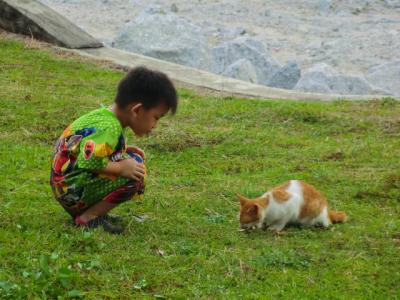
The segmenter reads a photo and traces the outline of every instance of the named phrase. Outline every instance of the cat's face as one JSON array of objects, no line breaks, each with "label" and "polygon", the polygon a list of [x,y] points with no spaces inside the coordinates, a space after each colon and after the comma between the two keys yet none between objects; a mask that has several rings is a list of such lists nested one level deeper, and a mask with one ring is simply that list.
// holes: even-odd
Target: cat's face
[{"label": "cat's face", "polygon": [[261,228],[262,224],[263,210],[267,207],[268,203],[268,199],[266,198],[248,199],[244,197],[239,195],[240,205],[240,212],[239,216],[240,222],[240,227],[243,229]]}]

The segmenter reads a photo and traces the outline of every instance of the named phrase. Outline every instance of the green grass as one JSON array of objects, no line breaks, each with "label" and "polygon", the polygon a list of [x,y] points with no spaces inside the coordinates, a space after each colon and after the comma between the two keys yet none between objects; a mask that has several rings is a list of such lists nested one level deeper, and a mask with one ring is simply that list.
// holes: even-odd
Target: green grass
[{"label": "green grass", "polygon": [[[177,116],[164,118],[152,137],[141,140],[129,139],[145,149],[150,176],[145,201],[125,203],[116,212],[124,217],[126,229],[122,236],[109,235],[100,230],[87,232],[74,228],[66,214],[53,198],[48,182],[52,145],[65,127],[81,114],[112,101],[116,85],[123,74],[116,70],[108,70],[92,64],[59,57],[47,51],[32,49],[2,37],[0,45],[0,299],[45,299],[81,297],[85,299],[186,298],[221,299],[400,299],[400,103],[390,99],[381,101],[324,103],[201,97],[188,90],[180,90],[180,106]],[[331,207],[348,212],[349,220],[346,224],[332,226],[328,230],[289,228],[280,237],[260,230],[247,234],[238,231],[236,192],[253,197],[288,179],[303,179],[316,186],[328,197]],[[148,219],[143,223],[135,222],[132,214],[147,215]]]}]

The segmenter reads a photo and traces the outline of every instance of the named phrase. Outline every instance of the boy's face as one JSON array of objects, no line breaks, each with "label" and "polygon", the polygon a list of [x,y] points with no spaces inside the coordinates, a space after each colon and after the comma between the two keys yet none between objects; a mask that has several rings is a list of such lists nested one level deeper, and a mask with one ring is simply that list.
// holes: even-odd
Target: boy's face
[{"label": "boy's face", "polygon": [[147,109],[140,103],[138,103],[129,108],[130,111],[127,118],[127,126],[131,128],[134,132],[139,137],[149,134],[155,128],[157,123],[160,118],[166,115],[169,109],[164,103],[162,103],[153,108]]}]

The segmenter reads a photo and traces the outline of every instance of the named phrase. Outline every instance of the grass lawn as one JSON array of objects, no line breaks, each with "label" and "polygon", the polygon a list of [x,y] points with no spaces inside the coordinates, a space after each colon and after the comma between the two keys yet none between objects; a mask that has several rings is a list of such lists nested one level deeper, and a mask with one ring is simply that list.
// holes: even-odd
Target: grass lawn
[{"label": "grass lawn", "polygon": [[[30,48],[2,36],[0,43],[0,299],[53,299],[57,298],[110,299],[164,298],[245,299],[400,299],[400,103],[388,98],[382,101],[325,103],[202,97],[188,90],[180,89],[180,105],[177,116],[164,118],[152,136],[141,140],[129,135],[129,140],[145,149],[150,175],[144,201],[124,203],[116,212],[124,217],[125,234],[114,237],[100,230],[84,231],[73,227],[67,215],[54,200],[48,183],[50,163],[53,143],[69,123],[82,114],[112,101],[116,84],[124,73],[72,58],[63,58],[49,51]],[[289,228],[280,236],[262,231],[248,233],[238,232],[238,192],[251,198],[260,195],[269,188],[290,179],[303,179],[316,186],[327,196],[332,208],[345,211],[349,216],[348,223],[332,226],[328,230]],[[133,214],[149,216],[145,222],[136,222]]]}]

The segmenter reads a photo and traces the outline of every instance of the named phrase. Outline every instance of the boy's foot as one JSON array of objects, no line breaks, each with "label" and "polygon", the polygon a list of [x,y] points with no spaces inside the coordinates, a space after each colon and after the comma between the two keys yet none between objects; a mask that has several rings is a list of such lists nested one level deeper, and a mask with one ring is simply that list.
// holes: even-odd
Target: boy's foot
[{"label": "boy's foot", "polygon": [[119,216],[114,214],[107,214],[103,216],[102,217],[108,222],[114,222],[118,223],[123,221],[122,217]]},{"label": "boy's foot", "polygon": [[100,216],[87,222],[82,221],[79,215],[75,219],[75,224],[79,227],[92,228],[96,228],[100,226],[102,226],[104,230],[105,231],[112,234],[120,234],[123,232],[123,228],[120,226],[109,223],[106,219],[105,216]]}]

